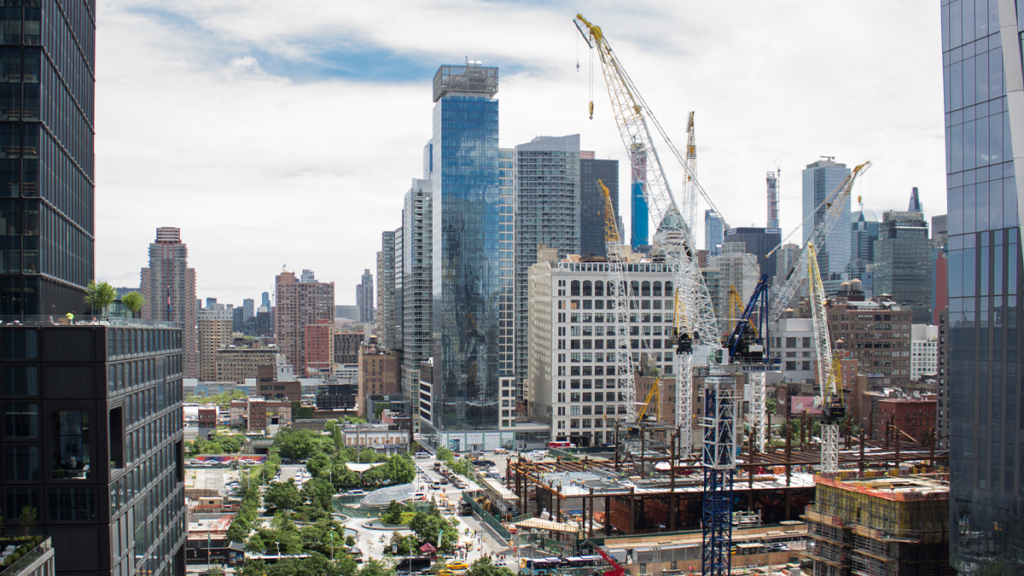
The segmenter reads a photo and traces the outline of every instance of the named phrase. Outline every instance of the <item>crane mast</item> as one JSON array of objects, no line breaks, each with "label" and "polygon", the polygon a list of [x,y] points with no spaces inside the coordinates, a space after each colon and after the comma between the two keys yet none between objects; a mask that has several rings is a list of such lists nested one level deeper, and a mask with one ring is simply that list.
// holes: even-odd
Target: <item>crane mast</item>
[{"label": "crane mast", "polygon": [[815,403],[822,411],[821,473],[826,474],[838,472],[839,432],[839,423],[845,415],[845,408],[836,388],[836,379],[841,371],[833,360],[833,353],[826,315],[826,295],[821,281],[814,244],[807,244],[808,262],[808,274],[814,333],[814,341],[817,357],[817,374],[819,385],[819,396],[815,398]]}]

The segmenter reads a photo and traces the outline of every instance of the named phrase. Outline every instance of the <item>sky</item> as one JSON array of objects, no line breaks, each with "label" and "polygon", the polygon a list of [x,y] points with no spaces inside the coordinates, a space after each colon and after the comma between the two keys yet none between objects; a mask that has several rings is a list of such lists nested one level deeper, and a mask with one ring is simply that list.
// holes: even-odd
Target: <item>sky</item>
[{"label": "sky", "polygon": [[[912,187],[918,187],[927,220],[946,211],[939,9],[933,0],[822,2],[790,0],[580,2],[471,0],[358,2],[350,0],[104,0],[97,3],[96,164],[96,278],[118,286],[137,286],[158,226],[178,227],[189,250],[189,265],[197,270],[197,296],[235,304],[273,290],[275,274],[312,268],[318,280],[336,282],[336,304],[355,304],[355,286],[366,267],[375,275],[382,231],[400,227],[402,202],[413,178],[422,177],[422,150],[432,131],[432,76],[440,65],[476,60],[499,68],[500,146],[510,148],[541,135],[581,134],[581,148],[619,161],[621,219],[628,224],[628,166],[598,62],[571,22],[577,10],[600,27],[656,118],[679,147],[685,143],[687,114],[694,110],[699,180],[731,226],[766,226],[765,172],[781,169],[781,224],[784,237],[801,226],[801,170],[824,155],[851,166],[870,160],[873,166],[853,189],[867,210],[906,210]],[[681,183],[681,166],[666,166],[669,183]],[[702,217],[698,217],[697,242],[703,247]],[[596,109],[592,120],[586,111],[592,97]]]}]

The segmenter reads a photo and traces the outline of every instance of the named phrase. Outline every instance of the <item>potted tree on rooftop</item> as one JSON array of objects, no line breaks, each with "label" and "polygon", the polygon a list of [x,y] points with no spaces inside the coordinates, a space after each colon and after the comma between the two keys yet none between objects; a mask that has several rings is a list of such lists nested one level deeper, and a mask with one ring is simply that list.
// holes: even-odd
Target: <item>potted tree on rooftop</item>
[{"label": "potted tree on rooftop", "polygon": [[141,310],[144,304],[144,297],[138,292],[133,291],[123,296],[121,301],[131,313],[133,318],[137,317],[137,315]]},{"label": "potted tree on rooftop", "polygon": [[84,301],[90,306],[92,315],[105,315],[106,307],[110,305],[114,300],[116,295],[115,289],[107,282],[96,283],[95,280],[91,280],[87,286]]}]

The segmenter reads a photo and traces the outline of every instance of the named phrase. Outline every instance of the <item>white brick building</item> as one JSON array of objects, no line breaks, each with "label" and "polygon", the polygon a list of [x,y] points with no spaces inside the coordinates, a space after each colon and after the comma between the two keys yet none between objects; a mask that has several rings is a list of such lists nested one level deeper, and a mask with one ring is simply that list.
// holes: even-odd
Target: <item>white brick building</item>
[{"label": "white brick building", "polygon": [[913,324],[911,335],[911,380],[915,381],[926,375],[938,375],[938,327],[924,324]]}]

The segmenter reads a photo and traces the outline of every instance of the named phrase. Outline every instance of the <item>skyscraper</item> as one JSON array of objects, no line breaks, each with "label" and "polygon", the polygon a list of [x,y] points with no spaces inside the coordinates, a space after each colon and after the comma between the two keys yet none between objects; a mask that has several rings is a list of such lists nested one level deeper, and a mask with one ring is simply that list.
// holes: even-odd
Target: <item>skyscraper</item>
[{"label": "skyscraper", "polygon": [[[580,252],[582,256],[594,255],[600,257],[606,257],[605,230],[605,198],[596,181],[600,180],[608,188],[616,223],[618,226],[619,213],[618,160],[594,159],[594,152],[581,152],[580,169]],[[624,230],[619,229],[620,235],[624,234]]]},{"label": "skyscraper", "polygon": [[779,218],[779,178],[781,170],[775,172],[769,171],[766,178],[767,186],[767,228],[776,229],[780,229]]},{"label": "skyscraper", "polygon": [[[851,171],[843,164],[834,162],[830,157],[810,164],[802,171],[803,239],[804,244],[814,228],[823,221],[826,209],[824,201]],[[843,280],[848,279],[848,267],[850,260],[850,245],[849,232],[845,225],[837,225],[831,230],[822,246],[816,246],[819,268],[823,285],[827,293],[835,293]],[[844,214],[849,214],[851,210],[851,199],[847,196],[844,205]],[[844,218],[840,221],[844,223],[848,220]]]},{"label": "skyscraper", "polygon": [[861,210],[851,213],[851,245],[850,268],[850,279],[860,279],[866,298],[870,299],[874,295],[873,288],[875,249],[879,234],[879,223],[876,215],[871,210]]},{"label": "skyscraper", "polygon": [[705,210],[705,248],[708,252],[710,256],[721,256],[721,247],[724,241],[724,224],[722,219],[716,211],[712,210]]},{"label": "skyscraper", "polygon": [[528,293],[529,267],[536,263],[538,246],[543,245],[558,251],[559,258],[580,252],[580,153],[579,134],[560,137],[539,137],[515,147],[515,222],[507,228],[515,232],[515,368],[518,387],[515,398],[522,400],[522,382],[527,377],[528,337]]},{"label": "skyscraper", "polygon": [[1,39],[3,64],[0,68],[0,196],[0,231],[3,235],[0,256],[0,315],[53,315],[84,311],[85,286],[94,278],[94,166],[95,2],[78,3],[72,10],[57,2],[15,3],[4,9]]},{"label": "skyscraper", "polygon": [[[502,268],[502,252],[507,253],[505,260],[512,260],[512,250],[503,250],[503,243],[513,246],[513,194],[502,195],[499,179],[498,116],[498,69],[467,61],[466,65],[440,67],[434,77],[433,135],[425,151],[425,170],[431,180],[433,233],[433,367],[429,383],[430,421],[420,422],[425,436],[440,445],[450,445],[452,432],[472,430],[497,430],[501,393],[514,393],[514,352],[511,338],[499,345],[499,311],[504,301],[511,305],[513,294],[512,262]],[[514,331],[514,311],[509,309],[505,320]],[[513,389],[501,387],[499,379],[506,379]]]},{"label": "skyscraper", "polygon": [[932,319],[932,288],[934,269],[931,244],[928,234],[928,225],[920,211],[885,211],[879,229],[878,239],[875,246],[873,289],[875,295],[889,294],[894,301],[912,310],[914,324],[929,324]]},{"label": "skyscraper", "polygon": [[951,566],[961,574],[1021,574],[1024,568],[1020,552],[1024,547],[1019,511],[1024,510],[1024,486],[1020,473],[1024,458],[1024,443],[1019,433],[1024,416],[1021,411],[1024,346],[1020,324],[1024,311],[1019,213],[1024,179],[1015,177],[1015,160],[1024,156],[1024,150],[1011,149],[1011,134],[1024,131],[1024,99],[1019,27],[1021,22],[1011,2],[961,2],[941,0],[941,9],[947,176],[949,317],[950,499]]},{"label": "skyscraper", "polygon": [[919,197],[918,188],[913,186],[909,204],[908,211],[915,212],[923,212],[923,208]]},{"label": "skyscraper", "polygon": [[[631,237],[630,244],[633,250],[638,250],[639,246],[649,245],[649,209],[644,194],[644,188],[646,184],[646,152],[641,144],[634,143],[630,152],[631,170]],[[624,232],[620,230],[620,236],[624,236]]]},{"label": "skyscraper", "polygon": [[243,320],[247,320],[255,316],[254,300],[250,298],[243,299]]},{"label": "skyscraper", "polygon": [[377,295],[376,332],[380,346],[393,351],[395,343],[395,326],[396,322],[395,313],[395,303],[396,299],[394,277],[395,245],[395,231],[384,231],[382,235],[382,250],[377,253]]},{"label": "skyscraper", "polygon": [[404,340],[403,328],[404,316],[404,300],[403,296],[404,286],[404,232],[402,227],[398,227],[395,231],[395,255],[393,264],[394,286],[394,336],[392,344],[392,349],[398,351],[403,350]]},{"label": "skyscraper", "polygon": [[420,414],[419,365],[430,357],[432,350],[432,329],[433,325],[432,310],[432,195],[430,180],[413,179],[412,184],[404,199],[403,216],[403,254],[402,258],[403,272],[403,325],[402,392],[409,399],[414,418],[414,425],[418,427],[420,419],[415,415]]},{"label": "skyscraper", "polygon": [[217,380],[217,372],[216,355],[217,351],[227,347],[232,343],[233,311],[220,306],[209,307],[198,312],[198,344],[200,359],[199,379],[203,382],[212,382]]},{"label": "skyscraper", "polygon": [[271,307],[270,296],[269,292],[263,292],[261,298],[263,308],[264,307],[269,311]]},{"label": "skyscraper", "polygon": [[275,330],[278,347],[293,367],[295,374],[305,375],[305,348],[306,326],[324,321],[333,323],[334,317],[334,282],[328,283],[315,281],[301,282],[296,278],[294,273],[285,271],[276,277],[276,303]]},{"label": "skyscraper", "polygon": [[775,249],[781,243],[781,231],[777,228],[738,227],[727,230],[724,241],[726,243],[742,243],[745,247],[745,253],[756,255],[759,268],[761,274],[767,274],[771,283],[775,277],[777,272],[776,264],[777,252],[768,257],[768,253]]},{"label": "skyscraper", "polygon": [[196,275],[194,269],[187,267],[188,247],[180,240],[180,229],[171,227],[157,228],[156,242],[150,244],[149,251],[150,260],[149,267],[141,269],[141,292],[144,298],[142,318],[148,320],[172,321],[182,329],[182,345],[184,356],[184,373],[187,378],[199,378],[199,362],[197,324]]},{"label": "skyscraper", "polygon": [[357,287],[357,305],[359,308],[359,321],[365,324],[374,322],[375,318],[373,276],[369,269],[365,269],[361,278],[361,282]]}]

